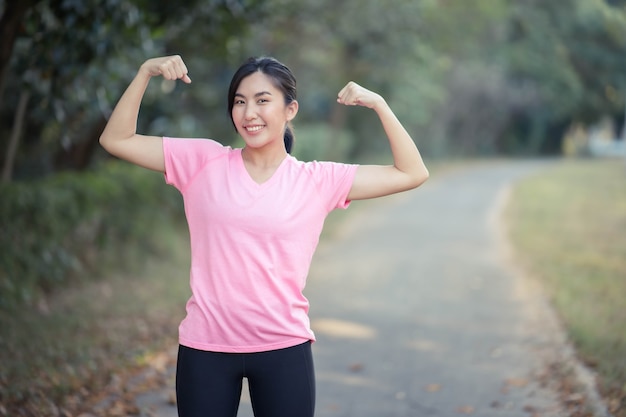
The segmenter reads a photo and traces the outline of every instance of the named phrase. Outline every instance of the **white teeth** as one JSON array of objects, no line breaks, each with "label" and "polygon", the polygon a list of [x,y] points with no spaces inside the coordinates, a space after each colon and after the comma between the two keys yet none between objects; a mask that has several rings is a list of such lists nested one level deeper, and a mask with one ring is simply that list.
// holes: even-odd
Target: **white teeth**
[{"label": "white teeth", "polygon": [[250,132],[255,132],[260,130],[264,127],[262,126],[250,126],[246,127],[246,130]]}]

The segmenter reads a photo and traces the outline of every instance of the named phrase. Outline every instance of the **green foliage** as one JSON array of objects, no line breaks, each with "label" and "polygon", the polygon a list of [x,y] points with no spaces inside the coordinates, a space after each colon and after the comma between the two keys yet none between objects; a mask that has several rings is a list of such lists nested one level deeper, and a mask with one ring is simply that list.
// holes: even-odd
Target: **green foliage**
[{"label": "green foliage", "polygon": [[511,78],[519,82],[524,82],[539,92],[543,104],[556,117],[568,117],[586,122],[592,122],[607,114],[614,115],[623,112],[626,87],[625,67],[623,57],[626,50],[626,12],[611,8],[602,1],[568,0],[562,4],[541,2],[535,0],[510,6],[509,16],[508,49],[505,53]]},{"label": "green foliage", "polygon": [[77,279],[92,279],[93,267],[102,261],[100,255],[101,251],[117,248],[118,261],[123,259],[123,244],[130,244],[151,248],[150,231],[155,222],[167,221],[175,214],[180,214],[180,200],[175,190],[168,190],[163,184],[162,175],[125,164],[109,163],[99,170],[82,174],[66,173],[31,182],[21,182],[4,185],[0,188],[0,248],[0,308],[6,308],[17,303],[35,301],[40,294],[58,289]]},{"label": "green foliage", "polygon": [[328,124],[311,124],[295,128],[295,133],[294,156],[303,161],[322,160],[347,160],[350,153],[354,145],[354,141],[350,133],[346,131],[334,131]]},{"label": "green foliage", "polygon": [[[202,63],[190,67],[202,78],[212,79],[218,69],[205,63],[209,57],[224,65],[229,37],[235,32],[243,33],[252,13],[261,18],[261,1],[198,0],[165,3],[142,0],[39,0],[30,7],[23,20],[11,61],[0,65],[9,65],[5,90],[0,98],[0,161],[6,149],[15,109],[2,103],[16,102],[23,91],[28,90],[31,95],[24,134],[16,160],[15,178],[35,178],[66,169],[84,169],[91,160],[95,149],[88,144],[96,142],[106,117],[141,63],[149,57],[176,53],[203,56]],[[144,107],[139,128],[147,131],[155,120],[172,119],[171,114],[180,114],[180,105],[161,99],[157,105]],[[216,99],[206,97],[206,90],[191,89],[186,93],[187,109],[195,109],[208,101],[214,111]],[[176,136],[175,127],[188,127],[189,123],[180,120],[168,133]],[[206,119],[206,108],[194,114],[196,120]]]}]

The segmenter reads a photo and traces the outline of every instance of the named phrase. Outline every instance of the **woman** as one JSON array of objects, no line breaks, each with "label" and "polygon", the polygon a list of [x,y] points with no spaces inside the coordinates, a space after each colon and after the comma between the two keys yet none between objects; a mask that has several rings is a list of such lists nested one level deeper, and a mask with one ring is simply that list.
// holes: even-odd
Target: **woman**
[{"label": "woman", "polygon": [[377,114],[388,137],[394,161],[392,166],[357,165],[328,162],[301,162],[289,155],[293,140],[290,124],[298,112],[295,80],[289,69],[273,58],[253,58],[244,63],[233,76],[228,95],[228,105],[233,125],[246,144],[242,149],[232,149],[210,139],[177,139],[138,135],[136,125],[140,104],[150,78],[156,76],[191,83],[186,66],[179,56],[153,58],[144,63],[116,106],[99,142],[111,154],[135,164],[164,173],[167,182],[179,189],[183,196],[191,243],[191,265],[190,280],[192,295],[187,304],[187,314],[180,326],[176,386],[179,415],[183,417],[199,416],[236,417],[244,376],[248,381],[255,417],[314,416],[315,388],[311,343],[315,340],[309,324],[307,299],[302,294],[309,267],[326,215],[334,209],[347,207],[351,200],[374,198],[416,188],[428,178],[428,172],[413,141],[381,96],[350,81],[339,93],[337,103],[369,107]]}]

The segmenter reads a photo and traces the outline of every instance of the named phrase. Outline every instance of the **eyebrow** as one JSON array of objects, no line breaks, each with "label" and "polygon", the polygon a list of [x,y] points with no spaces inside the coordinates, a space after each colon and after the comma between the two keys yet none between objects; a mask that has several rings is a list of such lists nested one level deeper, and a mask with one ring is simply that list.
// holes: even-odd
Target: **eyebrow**
[{"label": "eyebrow", "polygon": [[[262,91],[255,94],[254,97],[258,97],[266,95],[272,95],[270,92],[266,91]],[[243,94],[239,93],[235,93],[235,97],[240,97],[245,98],[245,96]]]}]

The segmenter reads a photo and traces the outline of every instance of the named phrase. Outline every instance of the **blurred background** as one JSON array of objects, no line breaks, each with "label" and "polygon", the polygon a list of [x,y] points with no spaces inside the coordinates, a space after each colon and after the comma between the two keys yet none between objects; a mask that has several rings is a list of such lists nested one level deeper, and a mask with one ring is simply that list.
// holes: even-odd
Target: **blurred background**
[{"label": "blurred background", "polygon": [[[569,242],[593,242],[600,255],[578,256],[570,248],[559,252],[559,262],[590,261],[583,267],[566,267],[555,275],[570,278],[572,271],[591,271],[588,290],[592,309],[613,295],[612,309],[587,327],[595,330],[606,321],[605,338],[592,333],[580,338],[590,343],[589,362],[610,358],[604,366],[618,409],[626,410],[626,331],[624,327],[626,194],[624,185],[626,90],[626,0],[457,0],[188,0],[183,2],[154,0],[0,0],[0,363],[0,415],[51,415],[49,404],[71,404],[88,387],[103,387],[124,361],[137,364],[138,339],[144,348],[173,334],[187,294],[186,280],[172,284],[170,277],[188,269],[188,243],[179,193],[163,184],[162,176],[114,160],[102,150],[97,141],[117,100],[146,58],[179,53],[188,65],[193,85],[153,79],[144,99],[137,131],[145,134],[212,138],[235,146],[239,143],[227,114],[226,91],[234,70],[249,56],[272,55],[290,67],[298,80],[300,110],[295,123],[295,155],[302,160],[324,159],[348,162],[374,161],[389,148],[378,122],[367,110],[336,105],[336,94],[350,79],[383,95],[416,141],[430,168],[439,161],[506,158],[542,158],[591,161],[610,156],[612,163],[566,165],[547,189],[564,193],[543,192],[540,183],[529,186],[518,202],[541,201],[545,206],[511,214],[514,229],[533,238],[519,244],[524,252],[555,259],[543,246],[546,220],[536,218],[547,205],[554,208],[549,224],[557,224],[566,206],[577,223],[589,225],[588,235],[569,235],[580,230],[569,226],[549,232]],[[568,301],[573,312],[579,310],[579,298]],[[609,283],[597,289],[600,275]],[[570,205],[567,197],[581,197]]]},{"label": "blurred background", "polygon": [[469,2],[438,0],[343,1],[247,0],[191,0],[183,3],[131,0],[22,0],[0,2],[1,19],[0,72],[0,151],[3,182],[41,177],[61,170],[86,170],[104,156],[96,141],[113,106],[144,59],[165,54],[182,54],[195,82],[192,87],[157,81],[147,96],[142,111],[139,131],[159,135],[211,137],[230,144],[235,136],[226,114],[225,92],[232,72],[250,55],[273,55],[288,65],[298,78],[301,109],[297,121],[299,157],[345,159],[387,147],[365,112],[347,112],[333,101],[338,90],[351,79],[384,95],[429,157],[504,155],[551,155],[591,153],[590,138],[599,137],[609,142],[623,133],[626,93],[626,14],[623,0],[564,0],[560,2],[496,0]]}]

